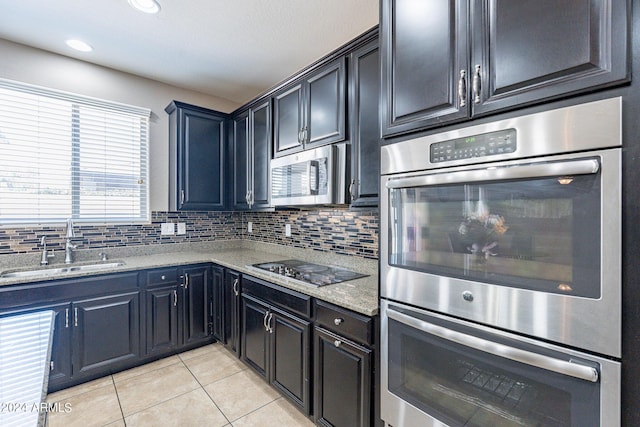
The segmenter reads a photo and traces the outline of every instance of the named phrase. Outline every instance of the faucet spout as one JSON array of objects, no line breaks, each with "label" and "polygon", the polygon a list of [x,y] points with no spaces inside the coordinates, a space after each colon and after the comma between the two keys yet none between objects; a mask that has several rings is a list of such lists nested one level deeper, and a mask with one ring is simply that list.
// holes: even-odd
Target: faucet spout
[{"label": "faucet spout", "polygon": [[71,218],[70,217],[67,221],[66,229],[67,227],[66,233],[66,237],[67,239],[72,238],[76,237],[75,236],[73,229],[73,219]]},{"label": "faucet spout", "polygon": [[67,221],[66,239],[65,248],[65,263],[70,265],[73,261],[73,249],[76,249],[76,245],[72,244],[72,240],[75,236],[73,229],[73,221],[71,217]]}]

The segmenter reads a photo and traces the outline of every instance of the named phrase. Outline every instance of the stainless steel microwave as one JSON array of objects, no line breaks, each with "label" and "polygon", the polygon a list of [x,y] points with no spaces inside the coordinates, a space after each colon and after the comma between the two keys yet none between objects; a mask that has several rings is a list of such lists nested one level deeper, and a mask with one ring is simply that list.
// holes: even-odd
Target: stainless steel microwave
[{"label": "stainless steel microwave", "polygon": [[270,164],[271,176],[271,201],[274,206],[332,205],[348,203],[347,198],[347,184],[349,180],[348,160],[349,156],[348,144],[344,143],[324,146],[273,159]]}]

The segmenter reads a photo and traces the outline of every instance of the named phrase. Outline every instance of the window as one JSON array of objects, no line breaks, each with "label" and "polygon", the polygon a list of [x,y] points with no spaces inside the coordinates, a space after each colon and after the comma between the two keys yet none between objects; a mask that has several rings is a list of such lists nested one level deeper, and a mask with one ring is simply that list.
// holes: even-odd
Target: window
[{"label": "window", "polygon": [[71,94],[0,79],[0,224],[39,223],[60,222],[72,217],[76,222],[149,222],[147,165],[148,161],[148,126],[150,110]]}]

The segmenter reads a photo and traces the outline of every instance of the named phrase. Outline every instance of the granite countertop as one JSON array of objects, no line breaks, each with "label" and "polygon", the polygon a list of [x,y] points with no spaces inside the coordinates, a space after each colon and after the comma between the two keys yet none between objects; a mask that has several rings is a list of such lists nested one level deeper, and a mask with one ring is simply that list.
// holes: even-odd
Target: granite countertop
[{"label": "granite countertop", "polygon": [[[78,271],[45,276],[14,278],[0,278],[0,286],[14,285],[18,284],[86,276],[192,264],[203,262],[211,262],[282,286],[340,306],[371,317],[378,313],[378,282],[377,261],[279,245],[247,241],[225,241],[194,244],[170,244],[101,250],[109,256],[109,263],[120,261],[123,265],[97,271]],[[369,275],[366,277],[331,285],[318,287],[255,268],[252,264],[278,261],[286,259],[299,259],[326,265],[335,265]],[[0,256],[0,272],[18,270],[28,267],[38,268],[39,254],[24,255]],[[92,262],[97,264],[100,259],[96,250],[77,251],[77,266]],[[53,267],[66,266],[62,264],[49,266]]]},{"label": "granite countertop", "polygon": [[0,318],[0,379],[0,402],[2,406],[0,413],[0,425],[21,427],[26,426],[45,426],[46,410],[42,406],[45,400],[48,381],[49,363],[51,352],[54,316],[54,312],[49,310]]}]

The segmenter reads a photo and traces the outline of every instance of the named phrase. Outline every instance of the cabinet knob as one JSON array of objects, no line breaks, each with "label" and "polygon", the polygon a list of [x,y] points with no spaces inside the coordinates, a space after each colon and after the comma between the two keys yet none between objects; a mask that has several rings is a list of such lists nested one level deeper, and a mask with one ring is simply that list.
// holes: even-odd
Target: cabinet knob
[{"label": "cabinet knob", "polygon": [[336,318],[334,319],[334,323],[337,327],[338,326],[344,322],[344,319],[342,318]]},{"label": "cabinet knob", "polygon": [[334,342],[334,346],[337,347],[339,347],[341,345],[341,341],[339,340],[335,340]]},{"label": "cabinet knob", "polygon": [[166,280],[166,276],[164,275],[162,275],[161,278],[161,280]]}]

